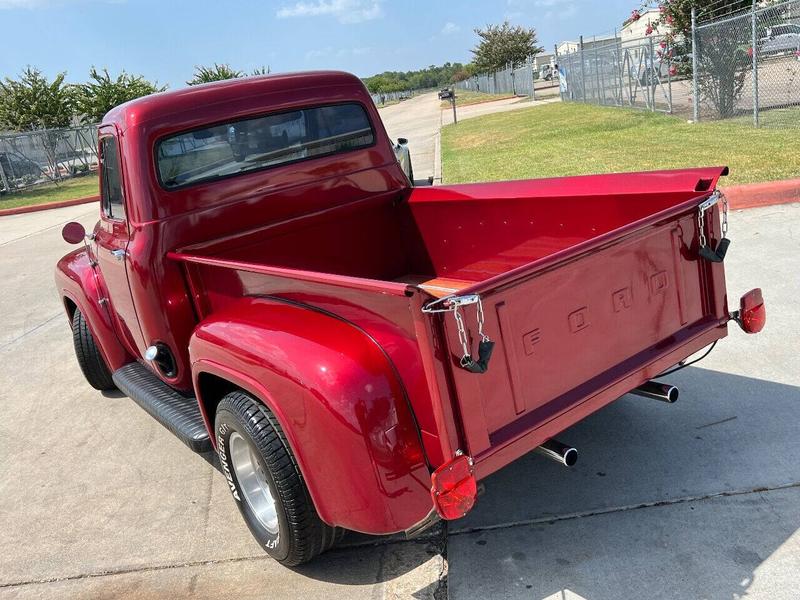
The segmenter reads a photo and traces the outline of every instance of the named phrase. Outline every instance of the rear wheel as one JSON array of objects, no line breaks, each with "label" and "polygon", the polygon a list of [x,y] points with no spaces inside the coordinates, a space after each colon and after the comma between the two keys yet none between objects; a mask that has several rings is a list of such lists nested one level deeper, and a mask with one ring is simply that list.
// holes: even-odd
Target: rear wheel
[{"label": "rear wheel", "polygon": [[270,556],[286,566],[295,566],[306,562],[333,546],[342,531],[327,525],[319,518],[293,455],[280,426],[274,416],[263,404],[244,392],[232,392],[223,398],[217,410],[215,424],[218,452],[223,472],[239,509],[252,534]]},{"label": "rear wheel", "polygon": [[88,383],[97,390],[109,390],[116,389],[111,374],[102,356],[85,319],[80,310],[76,309],[72,318],[73,341],[76,356],[81,369]]}]

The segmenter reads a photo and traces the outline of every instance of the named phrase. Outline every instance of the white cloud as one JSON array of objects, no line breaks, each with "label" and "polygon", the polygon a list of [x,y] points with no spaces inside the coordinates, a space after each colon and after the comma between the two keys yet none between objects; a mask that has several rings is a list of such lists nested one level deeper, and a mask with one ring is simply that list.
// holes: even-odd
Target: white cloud
[{"label": "white cloud", "polygon": [[449,35],[457,33],[461,30],[460,26],[452,22],[448,22],[442,27],[441,34],[445,35]]},{"label": "white cloud", "polygon": [[357,23],[377,19],[383,16],[383,0],[301,0],[291,5],[280,8],[275,15],[279,18],[290,18],[324,16],[333,16],[341,23]]}]

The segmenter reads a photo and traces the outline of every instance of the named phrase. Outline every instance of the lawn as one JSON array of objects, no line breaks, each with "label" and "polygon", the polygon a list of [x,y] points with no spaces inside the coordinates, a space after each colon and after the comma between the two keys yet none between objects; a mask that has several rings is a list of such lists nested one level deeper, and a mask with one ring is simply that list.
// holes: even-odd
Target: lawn
[{"label": "lawn", "polygon": [[98,194],[98,178],[94,176],[86,176],[67,180],[57,185],[53,184],[45,184],[26,190],[0,196],[0,209],[13,208],[63,200],[70,200]]},{"label": "lawn", "polygon": [[471,119],[444,128],[442,134],[443,175],[446,183],[545,177],[718,165],[729,165],[732,174],[724,181],[729,185],[800,177],[800,135],[793,129],[755,129],[743,122],[726,121],[691,124],[676,117],[628,109],[608,108],[572,103],[555,103]]},{"label": "lawn", "polygon": [[[456,89],[456,96],[457,106],[466,106],[495,100],[506,99],[514,96],[511,94],[491,94],[487,93]],[[449,99],[441,102],[442,108],[448,108],[452,105]]]}]

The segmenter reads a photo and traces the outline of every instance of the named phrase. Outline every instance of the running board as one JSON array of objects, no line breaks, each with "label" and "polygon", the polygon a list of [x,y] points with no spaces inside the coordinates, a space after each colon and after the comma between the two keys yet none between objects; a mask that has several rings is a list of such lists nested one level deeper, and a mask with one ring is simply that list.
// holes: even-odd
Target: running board
[{"label": "running board", "polygon": [[162,381],[146,367],[137,362],[133,362],[117,370],[112,377],[117,387],[195,452],[202,453],[212,451],[211,441],[195,397],[184,397]]}]

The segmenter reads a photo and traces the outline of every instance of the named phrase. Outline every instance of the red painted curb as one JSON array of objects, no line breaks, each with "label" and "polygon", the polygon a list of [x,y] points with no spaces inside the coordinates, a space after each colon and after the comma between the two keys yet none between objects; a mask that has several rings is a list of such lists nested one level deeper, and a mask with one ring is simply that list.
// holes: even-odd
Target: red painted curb
[{"label": "red painted curb", "polygon": [[0,209],[0,217],[4,216],[34,212],[77,205],[99,201],[99,196],[95,195],[76,199],[66,200],[27,206],[4,209]]},{"label": "red painted curb", "polygon": [[790,180],[776,181],[727,187],[722,187],[732,209],[745,209],[793,203],[800,203],[800,179],[792,179]]},{"label": "red painted curb", "polygon": [[[722,187],[732,209],[744,209],[793,203],[800,203],[800,179],[787,180]],[[0,217],[4,216],[34,212],[77,205],[99,201],[99,195],[81,198],[6,209],[0,209]]]}]

